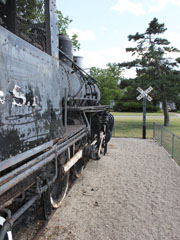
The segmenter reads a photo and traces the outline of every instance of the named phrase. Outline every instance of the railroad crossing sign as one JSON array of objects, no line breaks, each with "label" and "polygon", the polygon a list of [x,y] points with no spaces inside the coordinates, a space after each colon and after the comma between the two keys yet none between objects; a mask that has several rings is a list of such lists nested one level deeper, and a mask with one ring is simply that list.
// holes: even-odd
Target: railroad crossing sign
[{"label": "railroad crossing sign", "polygon": [[146,139],[146,98],[150,103],[152,100],[152,98],[147,94],[150,93],[153,89],[150,85],[150,87],[145,90],[145,91],[143,90],[139,87],[138,86],[137,91],[141,94],[137,97],[136,98],[138,101],[142,99],[143,99],[143,139]]},{"label": "railroad crossing sign", "polygon": [[149,88],[144,91],[145,90],[143,90],[139,87],[138,86],[137,90],[140,94],[136,99],[139,101],[140,100],[144,97],[146,97],[147,100],[151,102],[152,100],[152,98],[147,94],[153,90],[154,89],[150,86]]}]

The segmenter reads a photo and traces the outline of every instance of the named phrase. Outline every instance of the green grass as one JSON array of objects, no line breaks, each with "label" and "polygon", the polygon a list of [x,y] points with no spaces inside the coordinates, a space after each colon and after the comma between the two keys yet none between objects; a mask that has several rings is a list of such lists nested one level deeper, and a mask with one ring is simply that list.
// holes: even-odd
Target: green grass
[{"label": "green grass", "polygon": [[[115,127],[113,132],[113,136],[116,137],[130,137],[128,138],[134,137],[141,138],[142,136],[142,114],[140,115],[135,115],[140,117],[136,118],[130,118],[126,117],[127,115],[123,115],[126,116],[124,117],[119,118],[116,114],[115,117]],[[152,138],[153,136],[153,122],[163,125],[163,121],[164,121],[163,117],[161,118],[153,118],[152,116],[154,115],[149,115],[152,118],[148,118],[148,116],[147,114],[146,125],[146,134],[147,138]],[[170,116],[170,125],[168,128],[170,131],[179,136],[180,136],[180,118],[171,118]],[[133,112],[133,115],[129,115],[130,116],[135,116]],[[160,115],[155,115],[158,116]]]},{"label": "green grass", "polygon": [[[114,137],[126,137],[130,138],[134,137],[141,138],[142,136],[142,119],[140,118],[121,118],[115,117],[115,126],[113,134]],[[153,136],[153,122],[155,121],[151,121],[152,119],[149,122],[147,119],[147,128],[146,132],[147,138],[152,138]],[[157,123],[161,123],[160,121]]]},{"label": "green grass", "polygon": [[178,118],[170,119],[170,126],[168,127],[167,128],[172,132],[178,136],[180,136],[180,117]]},{"label": "green grass", "polygon": [[[138,113],[132,112],[113,112],[111,113],[115,116],[142,116],[143,114],[139,112]],[[147,116],[162,116],[163,118],[163,113],[161,112],[156,112],[154,113],[147,113]],[[177,114],[173,112],[170,112],[169,114],[170,116],[174,116]]]}]

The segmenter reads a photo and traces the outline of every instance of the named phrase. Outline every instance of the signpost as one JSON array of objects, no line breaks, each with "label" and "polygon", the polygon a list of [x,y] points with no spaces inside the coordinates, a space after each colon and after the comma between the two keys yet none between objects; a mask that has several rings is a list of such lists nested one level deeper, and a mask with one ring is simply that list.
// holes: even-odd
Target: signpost
[{"label": "signpost", "polygon": [[136,98],[138,101],[141,100],[143,97],[143,139],[146,139],[146,98],[150,103],[152,100],[152,98],[147,94],[149,93],[154,89],[150,86],[149,88],[144,91],[145,90],[143,90],[139,87],[138,86],[137,91],[141,94]]}]

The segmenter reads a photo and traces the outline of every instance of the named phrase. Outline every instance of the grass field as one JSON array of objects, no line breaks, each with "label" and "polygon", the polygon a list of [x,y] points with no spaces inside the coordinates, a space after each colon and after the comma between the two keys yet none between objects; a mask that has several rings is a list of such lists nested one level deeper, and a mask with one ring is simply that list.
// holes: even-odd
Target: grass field
[{"label": "grass field", "polygon": [[[142,116],[142,113],[138,112],[139,113],[131,112],[113,112],[111,113],[115,116]],[[163,113],[161,112],[156,112],[154,113],[147,113],[147,116],[162,116],[163,118]],[[176,116],[176,113],[172,112],[169,112],[169,115],[172,116]]]},{"label": "grass field", "polygon": [[[115,137],[130,137],[128,138],[134,137],[141,138],[142,136],[142,113],[118,113],[114,112],[116,113],[111,113],[114,115],[115,119],[115,125],[113,133],[114,138]],[[146,134],[147,138],[152,138],[153,136],[153,122],[163,125],[163,121],[164,121],[162,113],[147,113],[146,126],[147,124],[146,130]],[[168,129],[177,135],[180,136],[180,117],[176,117],[175,113],[170,113],[170,125]],[[120,116],[122,117],[117,117]]]}]

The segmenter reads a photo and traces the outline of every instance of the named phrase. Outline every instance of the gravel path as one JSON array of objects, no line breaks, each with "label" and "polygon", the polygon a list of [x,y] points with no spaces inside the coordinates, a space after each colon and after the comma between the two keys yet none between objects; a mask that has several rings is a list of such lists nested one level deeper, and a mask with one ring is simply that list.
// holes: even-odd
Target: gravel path
[{"label": "gravel path", "polygon": [[168,155],[164,149],[152,140],[132,139],[114,139],[110,142],[107,156],[103,157],[100,161],[90,161],[87,166],[83,174],[70,191],[61,209],[57,211],[49,223],[43,235],[40,240],[48,239],[49,240],[152,240],[176,240],[180,239],[180,169],[174,161],[168,157]]}]

